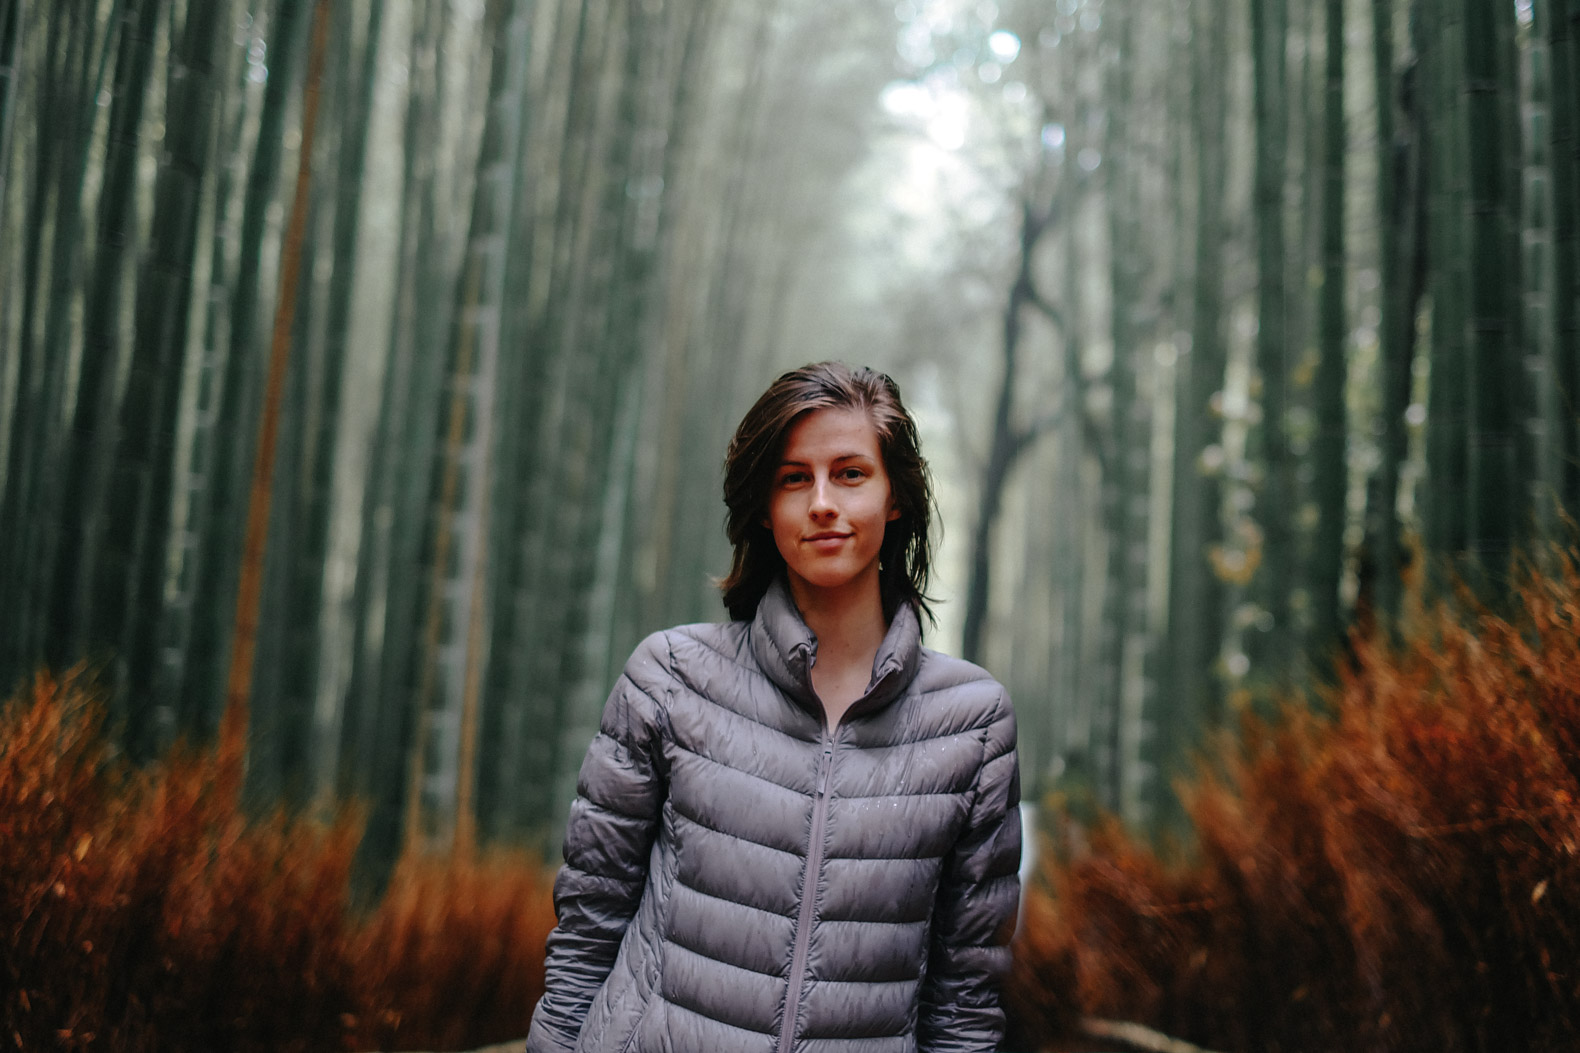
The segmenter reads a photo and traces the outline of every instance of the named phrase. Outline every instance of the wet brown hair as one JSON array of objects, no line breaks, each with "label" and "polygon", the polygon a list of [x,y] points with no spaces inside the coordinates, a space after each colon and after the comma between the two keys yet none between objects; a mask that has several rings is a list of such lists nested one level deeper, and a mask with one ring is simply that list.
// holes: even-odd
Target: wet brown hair
[{"label": "wet brown hair", "polygon": [[753,619],[758,603],[786,564],[765,521],[774,478],[791,428],[807,414],[820,409],[856,409],[865,413],[877,432],[880,452],[898,517],[888,523],[880,550],[880,593],[885,615],[889,619],[903,602],[932,618],[926,589],[930,568],[929,534],[934,506],[930,475],[920,451],[915,423],[901,400],[898,386],[886,374],[837,362],[819,362],[784,373],[774,381],[742,419],[729,446],[724,467],[724,499],[727,507],[726,530],[734,551],[731,571],[720,583],[724,604],[733,620]]}]

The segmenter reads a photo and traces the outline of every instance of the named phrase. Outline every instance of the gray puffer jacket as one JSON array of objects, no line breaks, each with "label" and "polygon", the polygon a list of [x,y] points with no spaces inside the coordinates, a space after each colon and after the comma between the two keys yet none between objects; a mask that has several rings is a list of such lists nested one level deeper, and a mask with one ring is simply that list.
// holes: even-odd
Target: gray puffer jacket
[{"label": "gray puffer jacket", "polygon": [[809,680],[817,646],[781,580],[763,597],[754,621],[686,626],[649,636],[628,661],[583,764],[555,892],[558,925],[548,942],[547,993],[533,1015],[527,1053],[892,1053],[993,1050],[1003,1033],[998,987],[1017,904],[1020,839],[1014,717],[1003,688],[979,667],[921,648],[917,617],[908,605],[897,611],[878,654],[868,689],[830,734]]}]

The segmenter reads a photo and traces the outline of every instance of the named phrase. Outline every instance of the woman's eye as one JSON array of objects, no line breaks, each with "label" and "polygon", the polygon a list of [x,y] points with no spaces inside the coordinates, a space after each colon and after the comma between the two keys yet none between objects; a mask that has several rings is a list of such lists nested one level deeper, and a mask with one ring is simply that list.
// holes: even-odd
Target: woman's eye
[{"label": "woman's eye", "polygon": [[865,477],[865,474],[860,468],[850,467],[845,469],[840,473],[841,477],[849,481],[854,481]]}]

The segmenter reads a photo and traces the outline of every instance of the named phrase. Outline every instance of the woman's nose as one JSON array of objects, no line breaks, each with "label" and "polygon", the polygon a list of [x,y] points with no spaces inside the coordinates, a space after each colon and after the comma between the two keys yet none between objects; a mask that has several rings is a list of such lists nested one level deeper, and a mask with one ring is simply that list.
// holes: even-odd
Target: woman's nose
[{"label": "woman's nose", "polygon": [[819,516],[833,513],[836,509],[833,501],[832,486],[831,481],[827,479],[819,479],[814,482],[810,509],[812,516]]}]

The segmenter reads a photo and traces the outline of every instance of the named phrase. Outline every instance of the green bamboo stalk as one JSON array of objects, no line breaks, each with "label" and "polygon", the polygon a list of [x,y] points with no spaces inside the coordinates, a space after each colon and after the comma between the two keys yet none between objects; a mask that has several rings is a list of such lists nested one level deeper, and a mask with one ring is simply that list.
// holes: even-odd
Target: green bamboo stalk
[{"label": "green bamboo stalk", "polygon": [[133,0],[125,14],[129,24],[120,34],[92,267],[83,304],[83,344],[74,410],[66,444],[63,501],[55,529],[60,539],[49,596],[46,657],[55,668],[63,668],[81,652],[93,568],[114,438],[115,418],[113,380],[120,351],[120,321],[124,264],[133,235],[133,210],[143,108],[152,72],[158,24],[164,0]]},{"label": "green bamboo stalk", "polygon": [[1380,461],[1369,489],[1365,551],[1371,562],[1369,578],[1372,593],[1358,604],[1370,603],[1384,617],[1397,617],[1402,597],[1403,547],[1397,506],[1402,466],[1409,455],[1405,415],[1410,399],[1414,323],[1411,276],[1404,254],[1410,246],[1414,211],[1409,177],[1411,144],[1403,144],[1395,134],[1397,106],[1393,37],[1394,0],[1373,0],[1373,76],[1377,101],[1377,182],[1376,199],[1380,284],[1379,369],[1382,390],[1379,439]]},{"label": "green bamboo stalk", "polygon": [[1227,57],[1227,19],[1221,3],[1198,5],[1194,41],[1193,117],[1197,130],[1195,265],[1192,294],[1191,346],[1178,384],[1173,474],[1174,497],[1168,629],[1170,656],[1168,681],[1172,687],[1178,741],[1194,741],[1204,727],[1217,726],[1225,715],[1216,675],[1226,614],[1224,589],[1208,563],[1208,549],[1221,538],[1221,484],[1218,472],[1204,467],[1203,453],[1221,440],[1208,404],[1224,383],[1226,358],[1223,310],[1226,91],[1222,76]]},{"label": "green bamboo stalk", "polygon": [[1345,45],[1343,0],[1327,0],[1323,183],[1322,283],[1319,316],[1319,358],[1314,390],[1316,433],[1312,449],[1314,466],[1313,497],[1320,513],[1307,577],[1313,613],[1310,645],[1315,655],[1323,656],[1339,644],[1342,632],[1339,604],[1339,584],[1344,562],[1343,536],[1346,511],[1346,417],[1344,395],[1347,360],[1347,325],[1345,311],[1345,153],[1347,144],[1344,108]]},{"label": "green bamboo stalk", "polygon": [[[518,659],[511,652],[521,605],[519,593],[524,575],[522,546],[516,542],[527,528],[531,511],[528,485],[516,485],[534,454],[533,439],[544,400],[539,374],[548,349],[529,337],[538,314],[533,293],[547,269],[539,265],[534,249],[540,228],[538,199],[550,161],[540,137],[538,114],[545,97],[542,70],[528,68],[528,95],[537,104],[517,107],[518,127],[512,131],[516,146],[510,250],[503,264],[504,288],[509,291],[498,315],[499,338],[505,346],[520,349],[499,361],[498,419],[510,425],[501,429],[493,454],[494,493],[490,502],[492,536],[488,555],[494,587],[487,599],[488,661],[481,687],[474,809],[483,837],[514,838],[525,832],[516,827],[519,750],[526,732],[525,708],[509,688]],[[529,40],[534,28],[523,25],[512,31]]]},{"label": "green bamboo stalk", "polygon": [[[422,310],[413,327],[414,381],[397,448],[401,465],[417,467],[401,473],[396,490],[380,683],[385,706],[393,707],[381,730],[381,750],[395,751],[379,756],[374,813],[370,820],[370,848],[367,858],[375,871],[392,862],[404,844],[407,807],[411,791],[410,762],[419,728],[418,677],[425,605],[423,589],[429,569],[424,561],[431,544],[434,473],[445,394],[444,385],[457,298],[457,272],[447,265],[450,241],[438,225],[437,183],[431,203],[425,197],[419,225],[422,266],[416,276]],[[436,11],[434,84],[444,84],[445,12]],[[426,126],[432,131],[429,144],[438,142],[439,127],[435,115]],[[442,112],[436,92],[433,114]]]},{"label": "green bamboo stalk", "polygon": [[97,580],[94,641],[113,650],[112,678],[119,715],[125,719],[128,749],[136,756],[150,756],[174,715],[168,701],[153,698],[166,567],[175,432],[202,191],[220,90],[214,85],[212,61],[228,4],[196,5],[189,13],[172,58],[171,87],[167,94],[165,160],[155,184],[153,229],[160,232],[144,261],[138,283],[132,356],[119,416],[119,440],[111,467],[102,558],[94,569]]},{"label": "green bamboo stalk", "polygon": [[1492,6],[1478,0],[1464,0],[1464,88],[1467,124],[1469,307],[1467,330],[1470,357],[1469,422],[1468,550],[1474,575],[1488,587],[1506,573],[1516,534],[1524,519],[1524,479],[1519,458],[1522,370],[1512,289],[1507,233],[1511,195],[1507,177],[1505,92],[1513,90],[1500,75],[1498,52],[1499,27]]},{"label": "green bamboo stalk", "polygon": [[1129,821],[1141,820],[1145,788],[1141,758],[1141,714],[1135,710],[1126,669],[1145,615],[1143,591],[1141,610],[1135,605],[1138,587],[1144,589],[1145,556],[1145,517],[1136,515],[1137,503],[1146,501],[1150,438],[1138,389],[1142,332],[1136,318],[1143,298],[1142,281],[1145,249],[1140,234],[1139,151],[1135,150],[1135,82],[1138,77],[1136,15],[1121,9],[1104,22],[1114,28],[1116,54],[1111,67],[1107,135],[1102,168],[1107,172],[1106,200],[1109,235],[1110,310],[1108,319],[1113,349],[1110,386],[1112,398],[1105,470],[1100,498],[1107,539],[1106,567],[1098,671],[1102,688],[1098,703],[1108,723],[1109,751],[1113,759],[1107,785],[1101,787],[1103,800]]},{"label": "green bamboo stalk", "polygon": [[338,179],[356,133],[356,30],[359,19],[357,0],[341,0],[334,5],[330,35],[335,47],[325,63],[335,74],[324,87],[313,164],[315,170],[335,172],[336,179],[320,180],[310,202],[302,252],[307,275],[329,270],[329,281],[310,278],[299,294],[293,321],[293,359],[280,420],[280,442],[276,454],[283,482],[272,502],[252,707],[254,763],[249,772],[249,786],[257,800],[284,800],[294,808],[305,804],[316,787],[314,715],[327,526],[328,502],[320,487],[319,473],[332,471],[339,410],[339,377],[342,373],[319,318],[331,314],[330,300],[339,293],[334,274],[344,280],[355,241],[340,258],[335,238],[349,218],[354,228],[356,208],[341,209],[348,194],[354,200],[361,188]]},{"label": "green bamboo stalk", "polygon": [[18,612],[19,635],[28,654],[40,659],[46,657],[54,555],[61,541],[58,530],[62,488],[49,482],[60,478],[67,436],[58,424],[65,417],[68,373],[77,357],[74,346],[75,314],[81,304],[80,269],[85,246],[82,234],[84,194],[99,111],[111,54],[123,26],[124,0],[114,0],[102,33],[97,10],[85,5],[71,34],[62,97],[57,103],[58,122],[50,129],[60,145],[51,234],[47,302],[38,352],[43,371],[38,399],[38,427],[30,431],[22,497],[27,525],[14,544],[25,560],[23,608]]},{"label": "green bamboo stalk", "polygon": [[[655,73],[659,81],[652,98],[669,100],[658,171],[663,189],[658,199],[652,271],[648,280],[652,307],[643,311],[642,345],[650,349],[663,346],[667,321],[663,294],[680,265],[680,244],[676,237],[677,218],[684,206],[687,187],[681,174],[685,162],[694,155],[700,87],[706,83],[698,67],[719,26],[722,5],[715,0],[691,0],[672,21],[679,43],[664,53],[675,59]],[[617,603],[618,641],[639,640],[654,609],[655,595],[648,582],[628,574],[622,584],[622,599]],[[628,534],[646,551],[654,474],[638,467],[633,484]],[[651,396],[662,389],[659,354],[650,354],[644,394],[644,435],[657,433],[655,418],[663,400]],[[637,462],[642,463],[652,450],[644,449]],[[609,669],[609,679],[618,674],[618,668]]]},{"label": "green bamboo stalk", "polygon": [[[294,810],[306,803],[302,774],[306,756],[306,723],[298,700],[285,692],[292,675],[289,643],[301,628],[293,624],[289,592],[294,557],[300,546],[302,493],[298,471],[308,442],[312,383],[322,346],[314,340],[314,315],[320,308],[312,275],[321,240],[323,199],[316,193],[310,196],[307,221],[299,249],[303,276],[297,290],[290,331],[291,357],[277,419],[277,438],[274,454],[279,480],[270,499],[251,696],[246,789],[249,800],[264,806],[278,802]],[[325,164],[324,141],[332,137],[320,123],[313,169],[321,171]],[[319,99],[320,115],[331,108],[332,91],[324,91]],[[332,20],[331,40],[337,36]]]},{"label": "green bamboo stalk", "polygon": [[382,873],[398,853],[405,764],[412,728],[410,699],[386,676],[403,645],[400,633],[412,623],[413,602],[406,598],[414,575],[405,561],[405,538],[420,536],[422,526],[401,517],[402,479],[426,474],[404,472],[407,429],[424,416],[423,363],[442,359],[431,353],[437,311],[423,308],[438,297],[436,287],[435,168],[432,162],[443,80],[440,60],[445,26],[440,5],[428,0],[413,14],[409,65],[411,69],[405,121],[395,322],[392,326],[375,440],[370,452],[353,608],[355,620],[351,674],[342,726],[341,793],[356,793],[371,802],[363,853],[364,869]]},{"label": "green bamboo stalk", "polygon": [[1464,117],[1462,92],[1464,35],[1458,6],[1448,0],[1435,0],[1423,11],[1422,21],[1430,27],[1425,54],[1431,194],[1430,223],[1432,314],[1427,448],[1428,488],[1424,521],[1428,552],[1445,558],[1464,553],[1468,545],[1468,450],[1467,427],[1469,388],[1465,311],[1469,293],[1465,268],[1465,210]]},{"label": "green bamboo stalk", "polygon": [[423,630],[418,657],[415,734],[406,789],[405,843],[463,846],[473,841],[476,741],[480,690],[487,657],[488,566],[493,482],[491,467],[497,427],[496,395],[506,275],[518,185],[514,168],[520,157],[515,139],[521,130],[520,108],[525,104],[526,20],[517,16],[512,0],[495,0],[486,11],[491,51],[486,118],[477,166],[477,182],[446,365],[446,405],[441,416],[424,561],[422,606]]},{"label": "green bamboo stalk", "polygon": [[[122,51],[115,44],[133,26],[132,12],[125,11],[125,0],[114,0],[101,42],[95,13],[87,10],[85,24],[77,29],[82,41],[74,56],[75,69],[71,100],[63,102],[64,122],[52,130],[69,148],[62,165],[53,224],[49,305],[44,321],[42,356],[45,367],[42,397],[44,420],[50,422],[33,447],[34,464],[28,476],[36,482],[59,478],[69,437],[53,424],[64,416],[67,375],[73,360],[74,315],[81,300],[80,268],[85,246],[82,230],[84,216],[83,199],[97,121],[98,102],[104,91],[111,53]],[[34,635],[30,650],[45,655],[54,553],[61,543],[57,523],[60,515],[61,487],[41,485],[30,503],[31,526],[21,544],[29,556],[30,583],[27,620]]]},{"label": "green bamboo stalk", "polygon": [[[1526,262],[1526,182],[1537,175],[1534,165],[1527,167],[1525,118],[1532,95],[1546,79],[1545,67],[1528,81],[1522,76],[1519,37],[1528,35],[1519,30],[1516,4],[1489,4],[1494,28],[1494,73],[1498,85],[1498,131],[1502,164],[1501,238],[1504,261],[1503,279],[1507,284],[1507,345],[1515,354],[1515,365],[1506,371],[1511,384],[1511,418],[1515,493],[1513,546],[1532,536],[1534,501],[1540,483],[1539,385],[1542,379],[1542,341],[1536,336],[1545,322],[1538,316],[1528,318],[1526,292],[1546,286],[1548,280],[1539,264]],[[1545,40],[1536,46],[1545,53]],[[1544,141],[1536,149],[1545,150]]]},{"label": "green bamboo stalk", "polygon": [[251,62],[251,37],[231,40],[223,73],[229,86],[217,141],[208,280],[201,310],[203,317],[191,424],[182,480],[183,528],[178,536],[178,577],[166,611],[165,664],[161,670],[160,695],[176,701],[176,723],[182,734],[205,743],[214,739],[224,699],[211,682],[199,705],[189,686],[193,634],[204,630],[193,623],[204,549],[210,530],[209,481],[216,476],[214,457],[216,434],[233,426],[218,413],[228,357],[231,326],[230,308],[240,216],[238,187],[245,173],[248,90],[255,69]]},{"label": "green bamboo stalk", "polygon": [[[329,544],[334,458],[341,416],[345,366],[353,346],[349,340],[362,190],[385,4],[373,3],[364,25],[359,67],[347,61],[339,90],[344,119],[340,122],[334,223],[331,235],[332,273],[328,283],[323,372],[311,473],[305,480],[304,539],[296,561],[291,618],[301,635],[288,661],[297,682],[286,689],[302,696],[310,719],[318,687],[323,599]],[[310,762],[315,792],[327,799],[335,781],[337,727],[314,733]],[[347,14],[346,37],[350,37],[350,5],[342,2],[339,8]]]},{"label": "green bamboo stalk", "polygon": [[[45,367],[38,330],[39,302],[53,239],[47,239],[52,201],[60,185],[59,168],[69,162],[64,154],[66,139],[55,132],[64,126],[76,97],[69,82],[69,58],[82,14],[76,5],[56,5],[50,9],[37,80],[33,161],[23,217],[20,322],[16,349],[15,395],[6,450],[4,489],[0,491],[0,529],[15,540],[0,552],[0,608],[11,613],[19,625],[30,626],[31,576],[35,569],[30,542],[35,510],[37,453],[49,419],[43,408]],[[29,633],[20,632],[0,638],[0,689],[8,689],[20,676],[30,673],[38,655],[32,653]]]},{"label": "green bamboo stalk", "polygon": [[280,174],[284,125],[308,0],[278,0],[268,21],[268,71],[254,152],[243,195],[241,229],[229,309],[229,344],[216,396],[216,419],[229,425],[211,429],[210,452],[198,546],[190,615],[192,630],[187,644],[180,707],[183,713],[210,713],[223,706],[226,653],[231,645],[228,615],[234,611],[241,548],[246,528],[246,482],[257,452],[253,444],[257,431],[256,406],[260,400],[260,357],[254,351],[259,331],[257,304],[263,285],[261,268],[268,210],[275,201]]},{"label": "green bamboo stalk", "polygon": [[[632,432],[626,406],[637,386],[633,374],[640,355],[634,328],[640,301],[638,287],[645,251],[641,246],[646,198],[627,191],[643,184],[636,147],[644,141],[639,115],[639,103],[647,91],[642,70],[650,50],[641,43],[658,34],[652,15],[639,4],[627,4],[605,30],[603,83],[614,98],[593,130],[597,154],[596,179],[589,181],[596,194],[583,205],[598,217],[588,237],[583,265],[590,275],[580,299],[582,319],[578,327],[598,353],[572,356],[570,373],[572,416],[581,434],[575,437],[575,448],[584,464],[578,512],[567,540],[569,594],[575,598],[567,611],[565,644],[560,669],[567,704],[562,733],[573,758],[577,743],[595,735],[607,689],[606,674],[615,559],[625,517],[615,464]],[[568,766],[559,772],[561,797],[575,788]]]},{"label": "green bamboo stalk", "polygon": [[254,655],[280,406],[289,362],[312,173],[311,163],[323,69],[328,45],[332,0],[315,0],[312,37],[304,93],[298,170],[291,214],[282,250],[279,295],[248,510],[247,529],[238,590],[234,638],[220,738],[220,755],[223,766],[222,800],[236,801],[244,771]]},{"label": "green bamboo stalk", "polygon": [[1553,337],[1549,362],[1554,397],[1548,414],[1552,453],[1554,498],[1571,516],[1580,513],[1580,354],[1580,329],[1576,299],[1580,292],[1577,266],[1580,262],[1580,218],[1576,215],[1580,196],[1580,178],[1577,174],[1576,154],[1580,149],[1580,136],[1577,132],[1577,96],[1573,18],[1580,10],[1571,0],[1551,0],[1547,23],[1551,78],[1550,88],[1551,180],[1553,243],[1553,281],[1550,298]]},{"label": "green bamboo stalk", "polygon": [[536,614],[524,628],[535,642],[529,659],[531,692],[553,731],[540,745],[545,762],[530,769],[542,780],[539,791],[545,804],[562,796],[559,786],[566,764],[562,733],[569,710],[564,665],[573,641],[564,610],[549,614],[542,599],[550,595],[570,599],[574,585],[570,560],[547,557],[548,553],[569,551],[580,531],[581,494],[565,495],[563,487],[583,466],[579,450],[588,422],[577,420],[581,355],[579,326],[588,302],[586,262],[596,216],[598,166],[598,90],[610,44],[608,24],[614,13],[605,5],[582,0],[569,5],[575,13],[567,81],[564,122],[560,129],[558,190],[552,232],[553,252],[545,311],[536,338],[546,350],[546,387],[552,394],[537,422],[538,441],[529,494],[530,545],[527,566]]},{"label": "green bamboo stalk", "polygon": [[[1182,820],[1180,800],[1171,790],[1194,740],[1196,714],[1183,714],[1177,694],[1171,690],[1173,651],[1168,630],[1169,619],[1177,616],[1172,589],[1179,578],[1171,561],[1180,554],[1171,547],[1162,555],[1165,562],[1162,610],[1148,613],[1149,637],[1157,642],[1148,656],[1146,678],[1153,733],[1145,755],[1154,772],[1150,812],[1155,828],[1177,828]],[[1169,251],[1168,273],[1174,286],[1188,282],[1192,259],[1188,144],[1194,141],[1192,83],[1194,76],[1193,48],[1169,48],[1168,69],[1162,78],[1169,100],[1163,112],[1167,125],[1167,217],[1175,233]],[[1168,487],[1171,538],[1176,527],[1172,516],[1182,505],[1175,490],[1181,471],[1179,442],[1185,437],[1173,415],[1183,400],[1179,390],[1187,381],[1189,361],[1179,358],[1176,338],[1174,360],[1154,396],[1161,428],[1168,427],[1173,454],[1169,478],[1161,484]],[[1180,39],[1189,24],[1191,10],[1176,5],[1168,22],[1169,41]],[[1079,698],[1079,684],[1072,678],[1055,681],[1064,698]],[[1063,567],[1069,545],[1061,539],[1055,565]],[[1079,578],[1079,559],[1059,576]],[[1071,736],[1066,733],[1063,759],[1068,765]],[[1063,618],[1064,634],[1069,633],[1069,618]],[[1061,650],[1069,650],[1061,636]]]},{"label": "green bamboo stalk", "polygon": [[1519,48],[1508,50],[1508,60],[1515,71],[1513,96],[1520,125],[1517,138],[1518,163],[1513,170],[1519,187],[1513,249],[1518,254],[1520,337],[1525,350],[1526,382],[1520,388],[1529,403],[1520,410],[1527,417],[1522,433],[1521,468],[1527,488],[1528,536],[1551,536],[1557,522],[1555,497],[1558,480],[1556,449],[1561,422],[1555,419],[1553,349],[1558,334],[1553,291],[1557,274],[1554,178],[1557,161],[1553,147],[1554,85],[1550,22],[1555,12],[1548,3],[1533,5],[1531,31]]},{"label": "green bamboo stalk", "polygon": [[551,555],[560,541],[569,545],[575,510],[556,495],[569,455],[565,448],[570,365],[565,355],[577,353],[573,325],[583,290],[567,284],[576,280],[575,266],[590,219],[579,205],[588,200],[587,174],[592,158],[598,79],[603,56],[599,16],[605,7],[586,0],[567,0],[560,7],[551,51],[556,54],[548,74],[541,129],[546,160],[557,189],[550,209],[536,235],[549,267],[538,276],[543,298],[540,309],[527,323],[523,339],[536,350],[528,381],[538,388],[522,423],[531,429],[528,449],[518,463],[522,548],[516,582],[515,659],[508,694],[519,700],[527,727],[552,728],[550,734],[520,736],[522,785],[516,799],[522,815],[551,816],[563,750],[560,733],[567,706],[560,678],[567,637],[559,611],[551,611],[544,598],[567,596],[568,568]]},{"label": "green bamboo stalk", "polygon": [[1285,277],[1285,185],[1287,154],[1287,12],[1285,0],[1251,0],[1252,55],[1255,80],[1254,103],[1256,152],[1254,202],[1258,260],[1258,320],[1256,360],[1262,386],[1261,443],[1265,474],[1258,519],[1262,532],[1262,556],[1259,573],[1261,606],[1271,615],[1272,627],[1256,649],[1275,676],[1284,675],[1291,652],[1292,634],[1290,594],[1293,584],[1295,517],[1293,466],[1286,433],[1288,398],[1288,301]]},{"label": "green bamboo stalk", "polygon": [[[12,162],[16,138],[18,101],[22,91],[23,70],[21,61],[24,50],[26,22],[22,16],[21,0],[0,0],[0,244],[11,246],[15,239],[9,236],[14,216],[11,208]],[[0,283],[0,378],[11,375],[10,360],[17,355],[12,322],[16,288],[14,278]],[[10,427],[9,415],[0,415],[0,464],[9,463]],[[2,258],[8,274],[13,274],[21,261],[17,250],[7,247]],[[0,691],[10,687],[5,650],[0,647]],[[6,477],[0,475],[0,515],[4,512]],[[4,599],[6,568],[0,561],[0,599]]]},{"label": "green bamboo stalk", "polygon": [[9,214],[9,181],[15,136],[15,120],[18,97],[21,91],[21,58],[24,42],[22,0],[0,0],[0,230],[5,229]]}]

